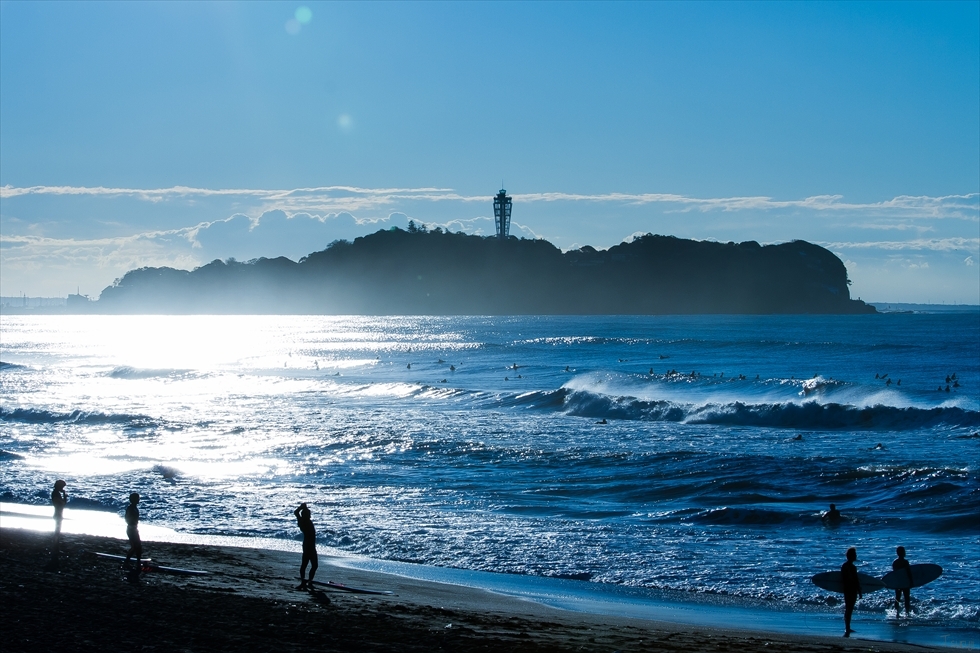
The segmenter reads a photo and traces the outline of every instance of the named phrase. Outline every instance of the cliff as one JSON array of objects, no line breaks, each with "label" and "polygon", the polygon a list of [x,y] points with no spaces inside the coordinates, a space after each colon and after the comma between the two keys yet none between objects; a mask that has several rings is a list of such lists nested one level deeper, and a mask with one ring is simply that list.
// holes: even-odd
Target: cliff
[{"label": "cliff", "polygon": [[105,290],[91,308],[102,313],[468,314],[548,314],[871,313],[875,308],[849,298],[846,268],[830,251],[803,241],[764,246],[751,242],[726,244],[647,235],[600,252],[588,246],[564,253],[545,240],[505,239],[418,229],[406,231],[395,228],[347,241],[339,241],[296,262],[283,258],[237,262],[216,260],[191,272],[166,268],[143,268],[131,271]]}]

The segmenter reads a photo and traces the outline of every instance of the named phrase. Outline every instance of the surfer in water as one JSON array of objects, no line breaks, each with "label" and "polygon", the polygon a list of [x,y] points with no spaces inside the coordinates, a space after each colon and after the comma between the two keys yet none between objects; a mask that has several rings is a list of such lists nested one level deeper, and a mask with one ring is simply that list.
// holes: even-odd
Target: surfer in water
[{"label": "surfer in water", "polygon": [[58,555],[64,508],[68,500],[65,490],[66,484],[64,480],[59,479],[55,481],[51,496],[51,501],[54,508],[54,519],[55,523],[53,557],[57,558]]},{"label": "surfer in water", "polygon": [[841,521],[842,517],[840,512],[833,503],[829,505],[829,509],[823,516],[824,521],[830,524],[837,524]]},{"label": "surfer in water", "polygon": [[[896,549],[897,558],[892,562],[892,570],[896,571],[900,569],[905,569],[908,575],[910,587],[913,581],[912,576],[911,566],[909,562],[906,558],[906,549],[902,546],[898,546]],[[895,591],[895,603],[896,617],[899,615],[901,606],[900,601],[904,593],[904,604],[907,617],[911,616],[910,589],[911,588],[896,588]]]},{"label": "surfer in water", "polygon": [[845,605],[844,622],[845,620],[845,630],[844,637],[849,637],[851,633],[857,632],[851,629],[851,618],[857,599],[863,596],[857,569],[854,563],[857,559],[857,555],[856,548],[852,547],[847,550],[846,555],[847,560],[841,567],[841,572]]},{"label": "surfer in water", "polygon": [[[318,567],[318,558],[316,548],[316,531],[311,518],[311,512],[304,501],[294,512],[298,526],[303,534],[303,551],[300,572],[300,578],[301,582],[297,589],[313,589],[313,580]],[[304,578],[307,564],[311,565],[308,578]]]},{"label": "surfer in water", "polygon": [[140,515],[138,507],[140,500],[140,493],[132,492],[129,498],[130,502],[125,511],[125,520],[127,524],[127,535],[130,544],[130,548],[126,556],[124,564],[128,565],[130,558],[136,556],[137,565],[135,573],[138,575],[140,570],[140,562],[142,558],[142,545],[138,529]]}]

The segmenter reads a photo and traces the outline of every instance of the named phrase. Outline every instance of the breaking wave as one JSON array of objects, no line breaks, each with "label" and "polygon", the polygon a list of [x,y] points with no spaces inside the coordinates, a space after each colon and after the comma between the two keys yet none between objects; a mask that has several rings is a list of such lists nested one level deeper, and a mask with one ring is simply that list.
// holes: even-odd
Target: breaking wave
[{"label": "breaking wave", "polygon": [[144,415],[122,414],[109,414],[93,411],[74,410],[70,412],[58,412],[41,409],[25,408],[7,409],[0,407],[0,421],[36,424],[77,424],[84,425],[119,424],[132,428],[149,428],[157,425],[157,420]]},{"label": "breaking wave", "polygon": [[163,378],[187,374],[191,370],[161,369],[152,369],[136,368],[129,366],[117,366],[107,373],[107,377],[121,379],[134,379]]},{"label": "breaking wave", "polygon": [[980,413],[954,406],[926,408],[881,405],[861,406],[813,401],[752,403],[739,401],[712,403],[698,405],[666,400],[645,400],[629,396],[613,396],[587,391],[563,388],[552,392],[542,391],[500,398],[501,405],[560,409],[570,415],[593,418],[632,420],[665,421],[684,423],[800,429],[870,429],[903,430],[943,425],[953,427],[980,427]]}]

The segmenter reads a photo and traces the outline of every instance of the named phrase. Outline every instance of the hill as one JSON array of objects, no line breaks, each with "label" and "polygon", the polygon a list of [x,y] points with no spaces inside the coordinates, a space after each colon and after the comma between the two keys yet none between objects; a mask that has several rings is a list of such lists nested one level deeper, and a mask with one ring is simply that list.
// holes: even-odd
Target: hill
[{"label": "hill", "polygon": [[827,249],[802,241],[763,246],[755,242],[725,243],[687,240],[649,234],[600,252],[588,246],[565,253],[545,240],[485,237],[433,230],[392,228],[349,241],[338,241],[295,262],[282,257],[241,262],[216,260],[192,271],[163,268],[141,268],[130,272],[105,289],[90,308],[99,313],[433,314],[548,314],[873,313],[875,308],[850,298],[845,265]]}]

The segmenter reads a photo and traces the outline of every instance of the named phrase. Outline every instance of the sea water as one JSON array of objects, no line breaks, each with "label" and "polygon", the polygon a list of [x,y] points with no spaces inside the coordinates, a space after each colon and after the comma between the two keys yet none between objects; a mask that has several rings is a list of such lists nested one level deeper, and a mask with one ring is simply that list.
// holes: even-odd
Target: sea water
[{"label": "sea water", "polygon": [[[888,314],[862,316],[482,317],[185,316],[3,316],[0,320],[0,501],[44,505],[55,478],[66,479],[72,507],[121,512],[130,491],[142,493],[142,520],[188,534],[293,540],[300,535],[291,512],[303,500],[312,508],[321,546],[388,562],[584,581],[622,588],[757,601],[817,612],[835,612],[834,598],[810,583],[813,573],[840,568],[847,547],[857,546],[861,570],[879,577],[889,571],[896,545],[905,545],[910,561],[939,563],[946,571],[940,580],[913,591],[917,622],[955,630],[980,629],[980,312]],[[891,619],[893,595],[884,591],[866,595],[859,610]],[[844,514],[838,525],[821,518],[831,502]]]}]

